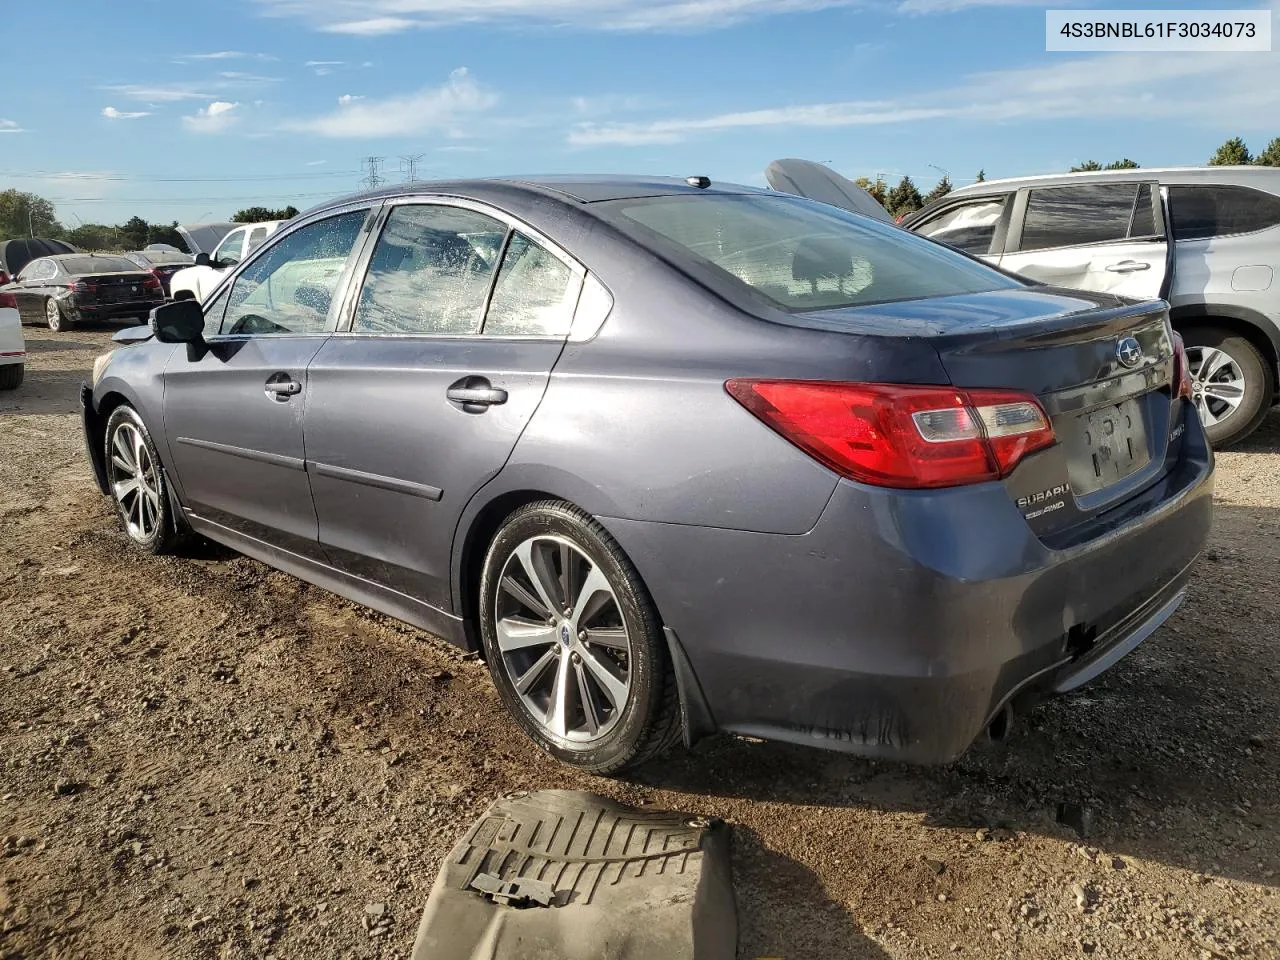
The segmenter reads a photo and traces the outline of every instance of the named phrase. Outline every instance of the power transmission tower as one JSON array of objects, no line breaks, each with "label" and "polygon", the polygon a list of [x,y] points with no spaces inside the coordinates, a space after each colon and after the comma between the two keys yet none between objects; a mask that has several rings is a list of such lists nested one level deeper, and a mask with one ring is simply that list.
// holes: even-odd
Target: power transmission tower
[{"label": "power transmission tower", "polygon": [[361,182],[367,189],[375,189],[384,183],[385,179],[380,172],[380,167],[385,158],[374,156],[370,156],[362,159],[362,167],[368,170],[368,173]]},{"label": "power transmission tower", "polygon": [[417,163],[426,157],[422,154],[410,156],[400,156],[400,167],[401,171],[405,176],[405,182],[413,182],[418,179],[417,172]]}]

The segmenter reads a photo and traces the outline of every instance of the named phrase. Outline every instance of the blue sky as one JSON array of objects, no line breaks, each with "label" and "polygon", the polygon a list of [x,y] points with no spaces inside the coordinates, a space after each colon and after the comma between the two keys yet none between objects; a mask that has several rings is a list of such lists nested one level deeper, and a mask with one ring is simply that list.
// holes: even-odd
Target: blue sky
[{"label": "blue sky", "polygon": [[826,161],[848,176],[910,174],[927,190],[946,169],[958,184],[984,168],[989,178],[1061,170],[1084,159],[1132,158],[1145,166],[1202,162],[1226,136],[1243,135],[1255,150],[1280,133],[1280,54],[1053,54],[1044,52],[1044,5],[1013,0],[219,0],[211,2],[55,0],[56,65],[51,67],[48,30],[24,44],[11,30],[4,50],[9,93],[0,109],[0,183],[53,198],[63,222],[116,222],[136,213],[153,221],[221,218],[250,203],[307,205],[358,188],[362,156],[385,156],[384,176],[400,179],[400,156],[418,155],[421,178],[544,172],[706,173],[717,179],[762,184],[765,164],[783,155]]}]

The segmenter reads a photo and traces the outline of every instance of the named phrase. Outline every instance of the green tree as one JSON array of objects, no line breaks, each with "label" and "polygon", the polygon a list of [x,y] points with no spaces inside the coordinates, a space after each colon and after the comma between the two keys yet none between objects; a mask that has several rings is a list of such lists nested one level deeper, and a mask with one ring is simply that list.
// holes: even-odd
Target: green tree
[{"label": "green tree", "polygon": [[891,216],[896,219],[921,209],[923,198],[909,176],[904,176],[898,184],[890,190],[887,196],[885,205]]},{"label": "green tree", "polygon": [[1256,156],[1253,160],[1253,164],[1267,166],[1280,167],[1280,136],[1270,142],[1263,151]]},{"label": "green tree", "polygon": [[874,182],[869,178],[864,176],[858,178],[854,181],[856,185],[867,191],[875,200],[883,206],[886,204],[887,190],[887,185],[882,177],[878,176]]},{"label": "green tree", "polygon": [[1070,172],[1085,172],[1109,170],[1134,169],[1140,168],[1140,164],[1126,158],[1102,165],[1093,160],[1089,160],[1079,165],[1070,168]]},{"label": "green tree", "polygon": [[149,243],[150,227],[147,221],[135,215],[118,228],[121,242],[125,245],[127,250],[140,250]]},{"label": "green tree", "polygon": [[94,251],[118,249],[119,244],[116,238],[116,227],[100,224],[83,224],[67,232],[66,239],[81,250]]},{"label": "green tree", "polygon": [[181,250],[186,250],[186,244],[177,230],[178,225],[177,221],[173,221],[169,226],[152,224],[150,228],[149,240],[150,244],[162,243],[174,246]]},{"label": "green tree", "polygon": [[1249,164],[1252,158],[1247,147],[1242,139],[1238,137],[1233,137],[1220,146],[1213,156],[1208,160],[1209,165],[1236,165]]},{"label": "green tree", "polygon": [[61,224],[57,221],[53,204],[46,199],[35,194],[22,192],[15,189],[8,189],[0,192],[0,240],[29,236],[50,237],[60,237],[64,232]]},{"label": "green tree", "polygon": [[974,182],[983,182],[986,180],[985,171],[984,169],[980,169],[977,174]]},{"label": "green tree", "polygon": [[232,222],[241,223],[254,223],[281,220],[288,220],[298,215],[299,211],[296,207],[290,205],[280,209],[273,209],[262,206],[255,206],[238,211],[231,218]]},{"label": "green tree", "polygon": [[1071,167],[1069,172],[1090,172],[1099,171],[1103,169],[1102,165],[1093,160],[1088,160],[1081,164]]},{"label": "green tree", "polygon": [[926,206],[943,197],[952,191],[952,185],[948,176],[944,175],[934,188],[927,194],[923,198],[923,205]]}]

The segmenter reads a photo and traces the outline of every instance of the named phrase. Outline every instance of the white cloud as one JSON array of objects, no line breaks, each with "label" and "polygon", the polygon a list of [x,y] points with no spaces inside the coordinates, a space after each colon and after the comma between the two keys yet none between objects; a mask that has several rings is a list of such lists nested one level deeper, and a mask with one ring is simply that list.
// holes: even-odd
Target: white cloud
[{"label": "white cloud", "polygon": [[323,32],[363,36],[374,36],[463,23],[495,23],[540,24],[589,30],[642,31],[675,31],[718,28],[756,18],[862,4],[866,0],[255,0],[269,14],[302,19]]},{"label": "white cloud", "polygon": [[187,100],[205,100],[212,99],[214,95],[203,86],[186,84],[150,85],[132,84],[113,84],[102,88],[133,100],[161,103],[176,102]]},{"label": "white cloud", "polygon": [[131,112],[121,111],[113,106],[107,106],[101,111],[101,115],[106,118],[112,120],[125,120],[141,118],[152,115],[147,111],[141,111]]},{"label": "white cloud", "polygon": [[338,103],[343,106],[347,106],[357,101],[363,100],[366,98],[361,95],[344,94],[338,98]]},{"label": "white cloud", "polygon": [[305,62],[304,66],[309,67],[339,66],[344,65],[345,61],[327,60],[310,60]]},{"label": "white cloud", "polygon": [[334,138],[361,138],[405,136],[432,132],[455,133],[457,124],[488,111],[497,101],[496,95],[484,89],[473,80],[465,68],[458,68],[443,85],[381,100],[351,101],[342,104],[336,112],[291,123],[289,129]]},{"label": "white cloud", "polygon": [[180,60],[219,60],[242,59],[252,59],[266,61],[272,61],[278,58],[266,54],[256,53],[249,53],[238,51],[217,51],[208,53],[181,55]]},{"label": "white cloud", "polygon": [[325,165],[329,161],[321,159],[323,160],[318,160],[308,161],[305,165],[311,167]]},{"label": "white cloud", "polygon": [[210,134],[223,132],[239,121],[239,116],[235,111],[240,107],[238,103],[223,101],[215,101],[202,108],[194,116],[184,116],[182,120],[187,129],[193,132]]},{"label": "white cloud", "polygon": [[1274,58],[1216,54],[1197,55],[1108,54],[1057,61],[1043,68],[1022,68],[973,74],[950,87],[882,100],[825,102],[722,113],[701,117],[666,118],[639,122],[582,122],[573,127],[567,139],[572,146],[633,146],[679,142],[691,136],[759,128],[872,126],[955,119],[971,122],[1045,121],[1058,123],[1065,119],[1103,119],[1166,120],[1172,123],[1205,123],[1224,128],[1256,126],[1257,117],[1280,109],[1280,66]]},{"label": "white cloud", "polygon": [[267,84],[280,82],[282,78],[255,74],[246,72],[236,71],[224,71],[217,74],[223,79],[245,84]]},{"label": "white cloud", "polygon": [[0,119],[0,135],[7,134],[15,134],[25,132],[16,121],[5,119]]}]

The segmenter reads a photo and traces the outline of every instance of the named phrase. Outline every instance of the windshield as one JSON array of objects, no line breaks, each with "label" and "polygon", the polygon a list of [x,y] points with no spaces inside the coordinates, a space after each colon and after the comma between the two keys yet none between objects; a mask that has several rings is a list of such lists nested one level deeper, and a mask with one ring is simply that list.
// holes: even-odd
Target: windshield
[{"label": "windshield", "polygon": [[189,264],[193,262],[192,256],[178,251],[148,250],[140,253],[131,255],[131,259],[137,258],[141,262],[156,265],[181,264]]},{"label": "windshield", "polygon": [[985,292],[1022,286],[1018,281],[965,256],[896,227],[826,205],[795,198],[765,195],[681,195],[604,203],[622,216],[611,218],[622,230],[679,265],[712,269],[712,278],[763,296],[777,306],[790,311],[813,311],[847,306]]}]

